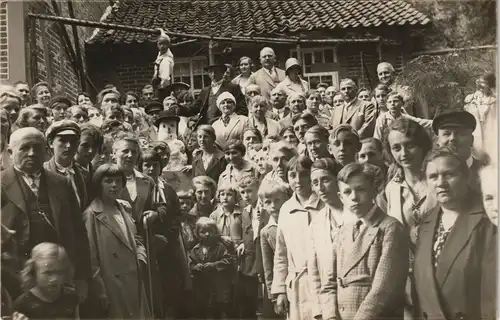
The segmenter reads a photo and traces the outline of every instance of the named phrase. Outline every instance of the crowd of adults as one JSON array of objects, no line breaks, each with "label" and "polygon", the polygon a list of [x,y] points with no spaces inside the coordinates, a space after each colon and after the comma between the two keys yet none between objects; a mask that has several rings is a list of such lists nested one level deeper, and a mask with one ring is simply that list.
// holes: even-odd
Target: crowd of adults
[{"label": "crowd of adults", "polygon": [[[159,38],[153,85],[145,85],[140,95],[108,85],[94,98],[82,92],[75,101],[65,95],[54,95],[48,82],[31,85],[22,81],[0,88],[1,154],[2,317],[13,315],[15,319],[80,318],[144,319],[148,318],[304,319],[494,319],[496,315],[496,233],[498,220],[496,151],[496,112],[495,75],[487,74],[478,80],[478,91],[467,97],[462,110],[453,110],[427,120],[428,112],[408,103],[411,89],[396,85],[394,66],[384,61],[376,67],[380,83],[374,89],[359,88],[352,79],[341,79],[339,87],[320,82],[314,90],[301,77],[302,66],[296,58],[287,58],[284,71],[276,66],[275,52],[267,47],[260,51],[261,68],[255,71],[251,57],[239,59],[239,75],[231,80],[231,66],[216,63],[205,68],[212,81],[195,99],[187,83],[172,83],[174,59],[167,36]],[[165,178],[172,170],[193,176],[191,190],[175,190]]]}]

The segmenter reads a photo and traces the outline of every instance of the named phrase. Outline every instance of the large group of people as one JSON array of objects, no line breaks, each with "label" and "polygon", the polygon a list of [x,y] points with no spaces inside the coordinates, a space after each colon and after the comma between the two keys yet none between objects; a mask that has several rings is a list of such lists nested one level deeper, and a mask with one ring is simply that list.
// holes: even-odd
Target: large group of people
[{"label": "large group of people", "polygon": [[[358,87],[352,79],[341,79],[339,87],[323,82],[312,88],[301,76],[302,67],[296,58],[288,58],[285,71],[277,67],[274,49],[267,47],[260,51],[261,68],[255,71],[251,57],[239,59],[240,74],[231,80],[232,68],[225,64],[214,64],[205,68],[213,82],[194,97],[188,84],[172,82],[174,61],[166,34],[159,37],[154,81],[143,88],[141,94],[119,91],[115,85],[108,85],[94,98],[82,92],[75,101],[65,95],[54,95],[48,82],[31,85],[22,81],[0,88],[1,156],[2,315],[22,319],[86,318],[91,319],[286,319],[296,320],[369,319],[496,319],[496,233],[498,220],[496,152],[487,151],[484,144],[496,144],[495,76],[489,73],[478,80],[478,91],[467,97],[462,110],[453,110],[430,119],[407,101],[412,89],[396,85],[394,67],[386,61],[378,65],[379,84],[372,90]],[[174,188],[165,176],[173,171],[191,178],[190,188]]]}]

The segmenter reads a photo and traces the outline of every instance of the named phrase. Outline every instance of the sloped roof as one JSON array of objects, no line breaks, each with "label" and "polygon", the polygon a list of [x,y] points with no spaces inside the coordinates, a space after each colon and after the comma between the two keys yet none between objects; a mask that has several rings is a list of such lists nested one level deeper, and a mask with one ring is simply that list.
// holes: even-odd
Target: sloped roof
[{"label": "sloped roof", "polygon": [[[121,0],[103,22],[120,24],[148,28],[162,28],[174,32],[220,36],[226,37],[235,36],[249,36],[280,35],[297,32],[319,30],[334,30],[361,27],[399,26],[407,25],[422,26],[428,24],[431,20],[403,0],[263,0],[235,1],[223,0],[201,1],[163,0]],[[87,43],[141,43],[145,41],[155,41],[156,35],[116,30],[98,29]]]}]

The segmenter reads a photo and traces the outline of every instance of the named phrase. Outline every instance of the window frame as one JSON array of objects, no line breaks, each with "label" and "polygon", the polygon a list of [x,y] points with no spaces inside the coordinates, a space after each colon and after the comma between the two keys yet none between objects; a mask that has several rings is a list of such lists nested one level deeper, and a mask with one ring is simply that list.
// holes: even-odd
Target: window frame
[{"label": "window frame", "polygon": [[[306,73],[304,61],[305,61],[304,54],[308,53],[312,54],[311,55],[312,66],[316,63],[314,53],[318,52],[322,52],[322,60],[324,60],[319,63],[325,63],[325,59],[324,50],[333,50],[333,63],[338,63],[337,46],[330,46],[326,47],[301,48],[300,49],[301,56],[300,59],[302,66],[302,77],[307,79],[307,83],[311,84],[309,80],[310,77],[325,77],[329,76],[332,77],[332,85],[338,87],[340,79],[339,78],[339,71],[321,72],[316,72]],[[290,49],[290,56],[293,57],[297,56],[297,49]]]},{"label": "window frame", "polygon": [[[175,65],[180,64],[184,64],[189,63],[189,85],[191,86],[191,90],[195,96],[199,94],[200,93],[202,88],[198,89],[194,88],[194,78],[195,74],[193,72],[193,61],[201,61],[205,60],[206,62],[207,67],[208,65],[208,58],[205,56],[194,56],[196,57],[188,58],[176,58],[175,61],[174,70],[172,78],[175,79],[176,76],[175,71]],[[203,77],[207,74],[203,69],[201,75],[202,76],[202,80],[203,82]],[[196,74],[196,76],[200,75],[200,74]]]}]

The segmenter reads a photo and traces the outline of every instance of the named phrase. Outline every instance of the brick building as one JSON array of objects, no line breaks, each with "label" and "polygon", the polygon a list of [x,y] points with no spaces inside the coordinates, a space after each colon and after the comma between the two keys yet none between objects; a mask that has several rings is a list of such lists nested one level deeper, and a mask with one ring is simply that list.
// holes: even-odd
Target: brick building
[{"label": "brick building", "polygon": [[[422,32],[429,23],[429,19],[403,0],[381,1],[358,1],[354,0],[334,1],[303,0],[211,1],[186,1],[178,0],[152,1],[122,0],[115,5],[115,9],[105,18],[105,22],[149,28],[161,28],[173,32],[228,37],[272,37],[276,38],[299,37],[303,39],[340,39],[332,44],[301,44],[299,49],[296,44],[270,43],[247,43],[231,41],[218,41],[212,52],[217,60],[236,65],[240,56],[250,56],[257,65],[260,48],[270,46],[275,49],[281,68],[289,56],[297,56],[298,48],[303,66],[303,74],[313,87],[320,81],[337,85],[340,78],[351,77],[361,85],[372,87],[377,83],[376,66],[379,61],[390,61],[398,70],[402,67],[412,52],[419,51]],[[89,74],[96,86],[100,88],[109,83],[115,84],[119,89],[139,91],[144,84],[150,83],[153,73],[153,63],[157,54],[155,35],[114,30],[98,30],[88,39],[86,49]],[[172,48],[175,58],[174,79],[189,83],[197,91],[210,83],[207,74],[202,70],[209,62],[208,40],[188,41],[184,38],[172,38],[172,43],[182,42]]]},{"label": "brick building", "polygon": [[[74,40],[72,26],[62,26],[58,23],[29,18],[28,13],[69,16],[69,1],[58,1],[44,0],[32,1],[0,0],[0,82],[5,83],[13,83],[19,80],[28,81],[31,85],[40,81],[48,81],[55,93],[63,93],[74,99],[82,89],[81,79],[86,74],[85,40],[91,36],[94,28],[77,27],[78,42]],[[109,0],[86,0],[84,1],[71,1],[75,18],[98,21],[103,15],[109,5]],[[89,81],[85,81],[84,85],[86,88],[91,87]],[[77,45],[80,49],[81,55],[77,57]]]}]

